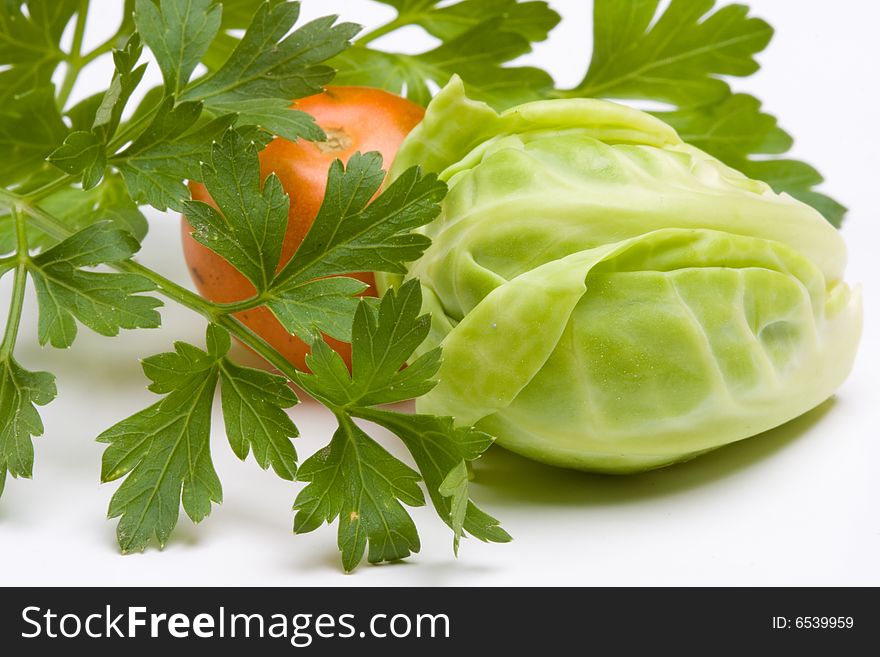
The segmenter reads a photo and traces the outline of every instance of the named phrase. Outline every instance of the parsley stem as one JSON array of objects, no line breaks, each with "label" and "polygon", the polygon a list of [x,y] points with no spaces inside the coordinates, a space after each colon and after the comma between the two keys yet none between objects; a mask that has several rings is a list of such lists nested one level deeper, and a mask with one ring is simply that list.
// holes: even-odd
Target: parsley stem
[{"label": "parsley stem", "polygon": [[107,151],[110,154],[117,154],[117,151],[129,142],[133,140],[134,133],[145,123],[151,121],[162,103],[158,104],[134,121],[124,124],[113,140],[108,144]]},{"label": "parsley stem", "polygon": [[74,34],[70,53],[68,54],[65,75],[62,82],[56,102],[60,110],[64,108],[83,65],[81,52],[89,4],[88,0],[80,0]]},{"label": "parsley stem", "polygon": [[[299,371],[276,350],[248,327],[229,314],[230,310],[207,300],[147,267],[132,260],[109,265],[119,271],[138,274],[152,281],[160,293],[167,298],[196,312],[209,321],[224,328],[242,343],[260,355],[276,369],[291,380],[297,383],[300,375]],[[62,240],[71,235],[72,231],[55,217],[41,208],[22,202],[20,206],[31,218],[35,226],[55,239]],[[13,194],[5,193],[13,199],[17,197]],[[27,253],[26,242],[24,253]]]},{"label": "parsley stem", "polygon": [[258,295],[236,302],[218,303],[214,304],[225,313],[231,314],[250,310],[264,305],[265,301],[262,295]]},{"label": "parsley stem", "polygon": [[116,32],[92,50],[81,57],[83,67],[102,55],[113,50],[116,43],[123,34],[125,34],[126,30],[130,26],[127,19],[131,17],[131,13],[133,9],[130,2],[126,1],[123,11],[123,17],[122,22]]},{"label": "parsley stem", "polygon": [[268,363],[294,383],[299,383],[301,373],[286,359],[260,336],[232,316],[223,314],[213,322],[224,328],[242,343],[264,358]]},{"label": "parsley stem", "polygon": [[69,174],[65,174],[51,182],[44,185],[26,194],[25,198],[32,203],[39,201],[55,193],[55,192],[65,188],[77,182],[79,176]]},{"label": "parsley stem", "polygon": [[299,373],[292,364],[262,338],[241,322],[213,303],[166,278],[144,265],[129,260],[112,266],[118,270],[138,274],[150,280],[156,285],[159,292],[168,298],[200,314],[210,322],[222,327],[241,342],[261,356],[275,368],[294,382],[298,381]]},{"label": "parsley stem", "polygon": [[399,16],[390,22],[363,35],[353,42],[355,46],[364,46],[381,37],[409,24],[412,21]]},{"label": "parsley stem", "polygon": [[14,274],[13,287],[7,322],[2,342],[0,346],[0,360],[6,360],[11,354],[17,339],[24,299],[27,275],[27,265],[29,253],[23,214],[17,207],[13,206],[12,211],[12,216],[15,223],[15,228],[17,244],[17,263]]},{"label": "parsley stem", "polygon": [[164,296],[201,314],[210,321],[215,322],[224,314],[214,304],[193,292],[163,276],[157,272],[143,265],[132,260],[122,262],[109,265],[117,270],[140,275],[150,280]]}]

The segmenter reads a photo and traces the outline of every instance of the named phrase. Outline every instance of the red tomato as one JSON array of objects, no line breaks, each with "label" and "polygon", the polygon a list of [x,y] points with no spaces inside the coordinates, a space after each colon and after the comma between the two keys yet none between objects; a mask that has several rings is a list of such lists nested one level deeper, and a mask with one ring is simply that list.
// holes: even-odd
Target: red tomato
[{"label": "red tomato", "polygon": [[[288,261],[301,243],[313,222],[323,200],[329,166],[337,158],[346,163],[355,152],[378,151],[382,155],[385,168],[389,167],[404,138],[421,120],[424,114],[423,108],[391,93],[371,88],[331,86],[322,93],[295,102],[292,106],[313,115],[329,138],[321,144],[301,140],[294,143],[278,137],[260,153],[261,173],[264,179],[271,171],[276,173],[290,198],[290,209],[279,269]],[[247,299],[256,293],[249,281],[225,260],[193,239],[185,216],[182,221],[182,238],[184,255],[197,289],[206,298],[215,302],[228,303]],[[288,332],[265,306],[239,313],[235,316],[262,337],[298,368],[305,369],[306,344]],[[199,183],[190,183],[192,197],[216,206],[204,186]],[[349,345],[325,336],[326,341],[350,364],[351,350]],[[373,273],[363,273],[353,276],[371,285],[366,294],[375,294]]]}]

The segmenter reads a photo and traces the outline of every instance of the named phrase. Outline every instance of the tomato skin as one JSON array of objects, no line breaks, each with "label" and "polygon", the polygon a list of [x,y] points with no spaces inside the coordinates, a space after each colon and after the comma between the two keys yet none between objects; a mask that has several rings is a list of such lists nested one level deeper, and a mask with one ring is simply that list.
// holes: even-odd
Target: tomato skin
[{"label": "tomato skin", "polygon": [[[277,137],[259,154],[262,178],[275,171],[290,199],[288,223],[282,249],[279,269],[291,258],[313,223],[323,200],[329,167],[337,158],[346,163],[354,153],[376,151],[382,155],[385,169],[389,168],[404,138],[422,119],[425,109],[393,94],[370,87],[329,87],[322,93],[295,102],[292,106],[312,115],[328,136],[328,140],[320,144],[300,140],[294,143]],[[247,279],[224,259],[192,238],[190,226],[184,216],[181,223],[183,253],[197,289],[202,296],[214,302],[231,303],[252,297],[256,291]],[[263,338],[299,369],[306,370],[305,357],[310,349],[306,344],[288,332],[265,306],[235,314],[237,318]],[[216,206],[202,183],[189,183],[193,199]],[[340,354],[350,367],[350,345],[325,336],[327,343]],[[371,286],[365,294],[375,295],[375,283],[372,273],[351,274]]]}]

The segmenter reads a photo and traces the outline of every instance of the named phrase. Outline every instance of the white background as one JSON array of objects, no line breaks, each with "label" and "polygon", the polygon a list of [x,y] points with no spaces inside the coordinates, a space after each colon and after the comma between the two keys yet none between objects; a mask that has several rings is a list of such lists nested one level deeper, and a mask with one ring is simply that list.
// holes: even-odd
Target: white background
[{"label": "white background", "polygon": [[[82,329],[73,350],[58,351],[36,345],[34,303],[30,298],[16,356],[26,368],[56,372],[60,397],[42,411],[46,435],[36,440],[35,480],[8,480],[0,506],[0,552],[4,585],[220,585],[739,585],[880,585],[880,483],[878,341],[880,210],[880,131],[877,127],[880,4],[861,0],[751,0],[753,13],[768,20],[778,31],[755,77],[732,81],[735,89],[756,94],[797,139],[793,154],[815,164],[829,180],[823,188],[851,208],[843,234],[852,252],[848,280],[864,284],[865,334],[855,369],[834,400],[786,426],[668,470],[621,478],[594,476],[544,467],[494,448],[477,466],[473,495],[482,507],[500,519],[516,541],[507,545],[486,545],[466,539],[457,560],[452,555],[450,533],[429,508],[412,511],[422,535],[422,552],[401,564],[361,567],[353,576],[342,575],[332,527],[304,536],[293,536],[291,504],[301,484],[290,484],[232,456],[217,412],[212,446],[226,501],[196,528],[183,514],[168,548],[124,557],[117,553],[114,522],[103,517],[115,485],[98,484],[101,447],[93,438],[115,422],[153,402],[137,359],[169,349],[174,339],[201,343],[205,324],[183,308],[167,305],[162,330],[132,332],[111,340]],[[576,85],[585,71],[590,45],[590,4],[581,0],[551,1],[565,21],[525,60],[551,71],[560,84]],[[139,259],[177,280],[190,282],[180,253],[177,216],[150,212],[151,230]],[[327,412],[307,401],[292,411],[303,436],[296,443],[303,458],[328,441],[332,428]],[[368,26],[379,24],[392,10],[363,1],[305,0],[307,17],[333,12]],[[98,0],[87,36],[86,49],[115,28],[120,3]],[[92,66],[74,91],[77,99],[107,85],[111,64],[105,60]],[[430,40],[411,30],[384,38],[416,49]],[[3,308],[8,298],[9,279],[2,286]],[[155,64],[148,74],[159,80]]]}]

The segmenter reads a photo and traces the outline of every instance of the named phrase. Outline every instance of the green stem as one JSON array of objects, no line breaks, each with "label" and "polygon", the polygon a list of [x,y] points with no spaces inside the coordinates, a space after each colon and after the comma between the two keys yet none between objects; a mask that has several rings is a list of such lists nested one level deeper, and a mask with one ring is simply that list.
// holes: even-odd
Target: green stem
[{"label": "green stem", "polygon": [[108,145],[107,152],[115,154],[117,150],[133,139],[134,134],[141,125],[148,121],[152,120],[157,111],[161,105],[161,102],[133,123],[126,124],[116,136]]},{"label": "green stem", "polygon": [[24,299],[27,276],[27,267],[29,252],[23,214],[17,207],[12,207],[12,215],[15,225],[17,244],[17,264],[15,269],[12,294],[6,327],[0,349],[0,360],[4,360],[10,357],[16,341],[19,328]]},{"label": "green stem", "polygon": [[354,41],[354,45],[360,46],[364,46],[381,37],[409,24],[412,22],[401,16],[399,16],[390,22],[363,35]]},{"label": "green stem", "polygon": [[237,302],[221,303],[214,304],[225,313],[232,314],[254,309],[265,304],[266,300],[262,295],[258,295]]},{"label": "green stem", "polygon": [[42,186],[26,194],[25,198],[31,203],[38,202],[60,190],[65,188],[77,182],[79,176],[67,174],[53,181]]},{"label": "green stem", "polygon": [[80,59],[82,67],[84,67],[102,55],[112,51],[121,33],[121,29],[105,41],[88,53],[83,55]]},{"label": "green stem", "polygon": [[[260,355],[275,368],[294,382],[299,381],[300,372],[276,350],[262,338],[238,320],[230,315],[227,308],[214,304],[147,267],[131,260],[109,265],[119,271],[138,274],[152,281],[163,296],[200,314],[207,320],[224,328],[241,342]],[[22,202],[21,207],[31,218],[35,226],[55,239],[62,240],[71,235],[72,231],[55,217],[41,208]],[[0,189],[0,195],[15,198],[15,195]]]},{"label": "green stem", "polygon": [[67,66],[57,99],[57,104],[60,111],[64,108],[83,65],[81,54],[82,45],[84,34],[89,3],[88,0],[80,0],[71,50],[67,58]]},{"label": "green stem", "polygon": [[268,363],[294,383],[298,383],[302,373],[298,370],[276,350],[251,329],[232,316],[223,314],[214,322],[225,329],[242,343],[264,358]]}]

